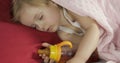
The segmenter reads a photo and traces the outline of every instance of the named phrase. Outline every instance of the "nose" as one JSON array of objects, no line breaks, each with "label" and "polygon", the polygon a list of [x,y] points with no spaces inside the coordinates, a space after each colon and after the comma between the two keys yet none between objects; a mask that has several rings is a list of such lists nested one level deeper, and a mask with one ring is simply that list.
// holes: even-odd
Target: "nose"
[{"label": "nose", "polygon": [[44,27],[41,28],[42,31],[46,31]]},{"label": "nose", "polygon": [[37,26],[36,29],[40,31],[49,31],[44,27]]},{"label": "nose", "polygon": [[41,25],[37,23],[36,25],[36,29],[40,31],[45,31],[44,27]]},{"label": "nose", "polygon": [[36,27],[36,29],[40,31],[44,31],[44,29],[39,27]]},{"label": "nose", "polygon": [[49,30],[47,25],[38,23],[36,23],[36,29],[40,31],[43,31],[47,32]]}]

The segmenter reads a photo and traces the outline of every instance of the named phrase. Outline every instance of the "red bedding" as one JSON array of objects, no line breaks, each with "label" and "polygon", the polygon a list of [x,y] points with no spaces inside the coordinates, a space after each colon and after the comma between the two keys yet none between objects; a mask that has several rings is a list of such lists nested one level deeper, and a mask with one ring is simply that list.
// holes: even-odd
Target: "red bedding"
[{"label": "red bedding", "polygon": [[52,33],[42,32],[32,29],[28,27],[24,26],[20,24],[16,24],[11,22],[12,21],[11,16],[11,0],[0,0],[0,63],[40,63],[41,59],[40,61],[41,58],[37,56],[39,55],[36,54],[37,49],[40,48],[42,42],[49,42],[54,44],[55,43],[60,42],[60,40],[56,33]]}]

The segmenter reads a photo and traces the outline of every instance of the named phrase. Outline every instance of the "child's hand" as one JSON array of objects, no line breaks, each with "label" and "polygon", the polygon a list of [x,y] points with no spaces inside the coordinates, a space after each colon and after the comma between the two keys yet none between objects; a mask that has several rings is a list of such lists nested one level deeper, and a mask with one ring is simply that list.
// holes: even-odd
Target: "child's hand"
[{"label": "child's hand", "polygon": [[[43,63],[55,63],[55,61],[51,59],[47,56],[44,54],[39,54],[40,58],[41,56],[43,60],[44,59]],[[52,45],[48,43],[47,43],[42,43],[43,48],[44,47],[48,47]]]}]

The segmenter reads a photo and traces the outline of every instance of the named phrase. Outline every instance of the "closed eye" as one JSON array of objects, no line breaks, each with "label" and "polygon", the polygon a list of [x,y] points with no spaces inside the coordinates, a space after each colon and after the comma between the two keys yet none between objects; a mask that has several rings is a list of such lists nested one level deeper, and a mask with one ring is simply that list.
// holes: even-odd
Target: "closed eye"
[{"label": "closed eye", "polygon": [[42,20],[43,19],[43,15],[42,14],[39,18],[39,20]]}]

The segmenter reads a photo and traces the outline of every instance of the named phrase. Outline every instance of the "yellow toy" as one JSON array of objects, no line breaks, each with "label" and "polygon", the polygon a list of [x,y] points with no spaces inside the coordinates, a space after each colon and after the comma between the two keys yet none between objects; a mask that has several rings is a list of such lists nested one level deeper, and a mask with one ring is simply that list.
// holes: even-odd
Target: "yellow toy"
[{"label": "yellow toy", "polygon": [[[69,41],[63,41],[63,42],[53,45],[52,45],[49,47],[44,49],[40,49],[38,50],[38,54],[47,54],[45,55],[50,56],[48,57],[52,59],[56,61],[55,62],[59,63],[60,60],[62,55],[61,52],[62,54],[62,49],[61,51],[62,48],[60,47],[67,45],[71,48],[72,48],[72,43]],[[62,61],[62,63],[63,63],[63,62]]]}]

